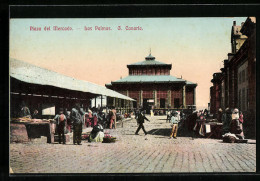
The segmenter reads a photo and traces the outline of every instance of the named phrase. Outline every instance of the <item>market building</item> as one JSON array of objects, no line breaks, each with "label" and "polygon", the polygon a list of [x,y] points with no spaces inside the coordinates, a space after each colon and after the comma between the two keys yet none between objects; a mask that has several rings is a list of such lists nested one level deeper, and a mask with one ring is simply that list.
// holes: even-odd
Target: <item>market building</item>
[{"label": "market building", "polygon": [[[10,59],[10,82],[11,114],[15,115],[17,105],[23,101],[27,102],[28,106],[32,107],[33,109],[37,109],[41,112],[44,107],[53,106],[58,110],[61,107],[69,107],[73,106],[75,102],[80,102],[82,107],[86,109],[91,105],[90,102],[91,99],[102,96],[111,98],[117,100],[124,100],[130,103],[133,99],[119,93],[106,88],[102,86],[91,83],[86,81],[80,80],[57,73],[40,67],[35,66],[19,60],[14,59]],[[97,104],[92,106],[97,107]],[[114,106],[112,105],[106,105],[109,106]]]},{"label": "market building", "polygon": [[[47,136],[50,143],[53,142],[53,130],[52,128],[53,124],[51,121],[58,112],[60,108],[66,109],[70,111],[76,103],[79,103],[83,110],[87,111],[90,106],[90,100],[97,97],[105,97],[117,101],[124,101],[131,105],[134,100],[126,96],[102,86],[98,85],[82,80],[80,80],[57,73],[22,61],[10,58],[9,62],[10,68],[10,109],[11,131],[11,137],[12,135],[12,131],[18,124],[22,125],[26,125],[27,133],[30,127],[33,133],[29,136],[37,135],[35,136]],[[21,122],[19,113],[24,103],[29,110],[31,114],[37,110],[38,114],[36,119],[23,119]],[[117,107],[117,109],[127,109],[124,105],[123,107]],[[114,105],[106,104],[109,107]],[[102,98],[101,101],[101,106],[102,105]]]},{"label": "market building", "polygon": [[213,74],[213,78],[211,81],[214,85],[210,88],[211,92],[211,98],[210,102],[211,108],[211,113],[216,115],[219,108],[222,108],[224,111],[226,107],[233,108],[237,108],[243,112],[245,120],[244,127],[252,128],[251,133],[253,134],[255,133],[256,105],[256,17],[248,17],[245,22],[240,25],[242,26],[237,26],[234,20],[233,25],[231,31],[231,53],[228,54],[228,59],[224,60],[224,67],[220,69],[222,71]]},{"label": "market building", "polygon": [[148,113],[151,109],[164,113],[166,109],[182,109],[191,108],[195,109],[196,105],[196,90],[197,84],[174,76],[170,75],[170,72],[172,68],[172,64],[167,64],[156,60],[154,56],[153,57],[150,52],[149,56],[145,57],[144,61],[139,62],[127,65],[129,75],[123,78],[116,81],[112,81],[110,84],[106,84],[107,88],[114,90],[132,98],[137,101],[132,103],[134,108],[144,108]]}]

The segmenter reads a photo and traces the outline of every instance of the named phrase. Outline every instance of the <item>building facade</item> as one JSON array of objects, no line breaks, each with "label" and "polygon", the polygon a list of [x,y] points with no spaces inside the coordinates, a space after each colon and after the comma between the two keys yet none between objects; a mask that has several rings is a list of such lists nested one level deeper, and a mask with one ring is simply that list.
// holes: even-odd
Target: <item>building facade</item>
[{"label": "building facade", "polygon": [[221,81],[222,76],[221,73],[214,73],[213,75],[213,79],[211,81],[213,84],[214,85],[210,87],[210,103],[211,101],[210,108],[210,112],[214,114],[216,114],[218,110],[221,106],[221,101],[222,103],[221,99],[222,93],[222,79]]},{"label": "building facade", "polygon": [[[218,108],[222,108],[223,110],[228,107],[231,108],[237,108],[243,112],[245,120],[245,125],[252,128],[251,132],[253,133],[255,128],[256,110],[256,17],[248,17],[245,22],[241,24],[242,25],[238,27],[234,21],[231,32],[231,48],[232,52],[228,54],[228,59],[224,61],[224,67],[220,69],[221,73],[214,73],[212,81],[213,85],[211,89],[211,98],[210,102],[212,109],[210,113],[217,114]],[[214,93],[217,89],[220,96],[217,97]],[[218,74],[217,78],[216,74]]]},{"label": "building facade", "polygon": [[137,101],[132,103],[134,108],[143,108],[147,111],[152,109],[165,111],[167,109],[178,109],[192,107],[196,104],[196,88],[197,84],[169,75],[173,64],[167,64],[157,61],[151,54],[144,59],[146,60],[136,63],[127,65],[130,74],[126,77],[116,81],[112,81],[111,84],[106,84],[106,87],[121,93],[132,98]]}]

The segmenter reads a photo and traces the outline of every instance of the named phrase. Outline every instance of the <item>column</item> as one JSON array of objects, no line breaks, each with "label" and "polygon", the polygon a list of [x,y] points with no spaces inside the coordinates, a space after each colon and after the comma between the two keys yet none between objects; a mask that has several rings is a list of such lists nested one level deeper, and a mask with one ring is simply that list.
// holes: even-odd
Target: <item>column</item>
[{"label": "column", "polygon": [[118,98],[116,98],[116,108],[117,110],[119,106],[118,102]]},{"label": "column", "polygon": [[186,108],[186,86],[184,85],[182,89],[182,94],[183,104],[183,108]]},{"label": "column", "polygon": [[103,107],[102,105],[103,101],[102,103],[103,99],[102,101],[103,97],[101,94],[101,109]]},{"label": "column", "polygon": [[167,94],[169,95],[167,95],[168,99],[167,104],[167,109],[169,105],[170,108],[171,106],[171,90],[168,90]]},{"label": "column", "polygon": [[139,94],[140,94],[139,98],[140,96],[140,102],[139,100],[140,104],[139,106],[142,106],[143,109],[143,91],[141,89]]},{"label": "column", "polygon": [[122,113],[122,103],[121,105],[122,101],[121,99],[118,99],[118,105],[120,109],[120,113]]},{"label": "column", "polygon": [[[128,114],[129,112],[129,100],[126,100],[126,107]],[[130,97],[129,96],[129,91],[127,90],[126,92],[126,96]]]},{"label": "column", "polygon": [[116,107],[116,99],[115,101],[116,98],[114,96],[113,101],[113,106]]},{"label": "column", "polygon": [[154,99],[154,107],[157,108],[157,91],[155,90],[153,91]]}]

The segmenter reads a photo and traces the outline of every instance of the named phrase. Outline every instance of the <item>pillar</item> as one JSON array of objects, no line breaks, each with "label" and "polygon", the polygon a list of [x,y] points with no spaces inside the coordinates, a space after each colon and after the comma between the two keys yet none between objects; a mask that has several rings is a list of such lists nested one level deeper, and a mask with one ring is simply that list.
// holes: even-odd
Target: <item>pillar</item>
[{"label": "pillar", "polygon": [[[129,112],[129,100],[126,100],[126,107],[128,114]],[[127,90],[126,92],[126,96],[130,97],[129,96],[129,91]]]},{"label": "pillar", "polygon": [[167,95],[168,99],[167,104],[167,109],[169,105],[170,108],[171,106],[171,90],[168,90],[167,94],[169,95]]},{"label": "pillar", "polygon": [[143,109],[143,91],[141,89],[139,94],[140,94],[139,98],[140,97],[139,105],[140,103],[139,108],[141,105]]},{"label": "pillar", "polygon": [[120,109],[120,114],[122,111],[122,104],[120,103],[122,103],[121,99],[118,99],[118,106]]},{"label": "pillar", "polygon": [[103,97],[101,94],[101,109],[103,107],[102,105],[102,101]]},{"label": "pillar", "polygon": [[183,108],[186,108],[186,86],[184,85],[182,89],[182,94],[183,104]]},{"label": "pillar", "polygon": [[157,108],[157,91],[155,90],[153,91],[154,99],[154,107]]},{"label": "pillar", "polygon": [[115,106],[117,110],[118,108],[118,98],[115,98]]},{"label": "pillar", "polygon": [[114,96],[113,101],[113,106],[116,107],[116,99],[115,101],[116,98]]}]

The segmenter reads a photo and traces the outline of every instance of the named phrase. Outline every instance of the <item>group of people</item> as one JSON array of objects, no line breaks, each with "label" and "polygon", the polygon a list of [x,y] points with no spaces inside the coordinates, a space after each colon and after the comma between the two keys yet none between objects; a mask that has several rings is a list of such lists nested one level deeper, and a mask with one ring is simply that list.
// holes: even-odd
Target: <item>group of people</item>
[{"label": "group of people", "polygon": [[97,124],[101,124],[103,127],[107,128],[107,127],[111,129],[116,128],[116,111],[115,107],[111,107],[113,108],[106,110],[108,111],[103,111],[103,109],[102,108],[98,109],[96,108],[92,108],[92,110],[89,109],[87,114],[85,114],[85,123],[86,127],[93,127],[97,125]]},{"label": "group of people", "polygon": [[221,107],[218,112],[218,120],[223,123],[223,125],[222,132],[223,130],[223,135],[227,133],[235,134],[239,139],[244,139],[243,124],[244,122],[243,113],[236,108],[232,109],[230,108],[226,108],[225,111],[222,111]]},{"label": "group of people", "polygon": [[[237,109],[237,108],[232,109],[230,108],[226,108],[224,112],[221,108],[218,111],[217,117],[217,121],[221,123],[222,123],[222,132],[221,134],[223,135],[227,133],[235,134],[239,139],[244,139],[243,127],[243,123],[244,121],[242,112]],[[190,132],[192,131],[193,133],[193,137],[197,134],[202,135],[200,136],[205,136],[203,124],[204,125],[208,117],[208,112],[205,108],[205,110],[195,111],[190,115],[188,117],[185,124]]]},{"label": "group of people", "polygon": [[[57,126],[57,130],[59,141],[59,143],[63,142],[63,144],[66,144],[65,133],[65,127],[68,125],[68,126],[69,132],[72,126],[73,132],[73,144],[76,144],[81,145],[81,137],[83,125],[87,127],[94,127],[92,128],[99,127],[108,127],[111,129],[116,128],[116,110],[114,107],[106,112],[101,109],[93,108],[88,110],[88,112],[85,111],[81,108],[79,103],[76,103],[74,107],[71,110],[71,112],[67,111],[65,111],[61,108],[59,112],[55,117],[54,120],[56,120]],[[70,124],[69,125],[67,124],[68,120],[69,120]]]},{"label": "group of people", "polygon": [[15,116],[22,117],[26,117],[32,119],[38,119],[39,117],[39,113],[37,109],[33,109],[35,110],[31,113],[30,109],[29,109],[24,101],[23,100],[20,106],[20,109],[18,113],[19,114]]},{"label": "group of people", "polygon": [[[65,132],[66,128],[70,133],[73,128],[73,144],[81,145],[81,137],[83,126],[84,125],[87,127],[94,127],[91,134],[93,141],[101,132],[96,130],[103,130],[103,128],[107,128],[111,129],[116,128],[116,109],[113,107],[105,111],[101,108],[102,109],[92,108],[85,111],[81,108],[79,103],[76,103],[74,107],[69,111],[66,109],[60,108],[59,112],[54,118],[56,121],[56,130],[58,134],[59,143],[63,142],[63,144],[66,144]],[[166,112],[167,116],[166,122],[171,123],[171,132],[169,138],[177,138],[178,126],[180,122],[184,124],[184,127],[187,127],[189,131],[193,131],[193,135],[198,132],[200,135],[204,136],[203,125],[205,123],[208,116],[208,112],[205,108],[205,110],[194,111],[193,113],[186,118],[186,115],[181,111],[171,111],[169,110]],[[234,109],[226,108],[224,112],[220,107],[217,117],[218,121],[223,123],[222,130],[223,135],[227,133],[235,134],[239,139],[244,139],[243,126],[243,113],[236,108]],[[145,120],[150,121],[145,115],[144,110],[140,109],[135,111],[135,117],[138,123],[138,127],[135,133],[137,136],[141,128],[147,136],[147,131],[145,130],[144,125]],[[20,111],[20,116],[23,117],[35,118],[38,113],[37,109],[31,116],[29,108],[23,103],[22,107]]]}]

